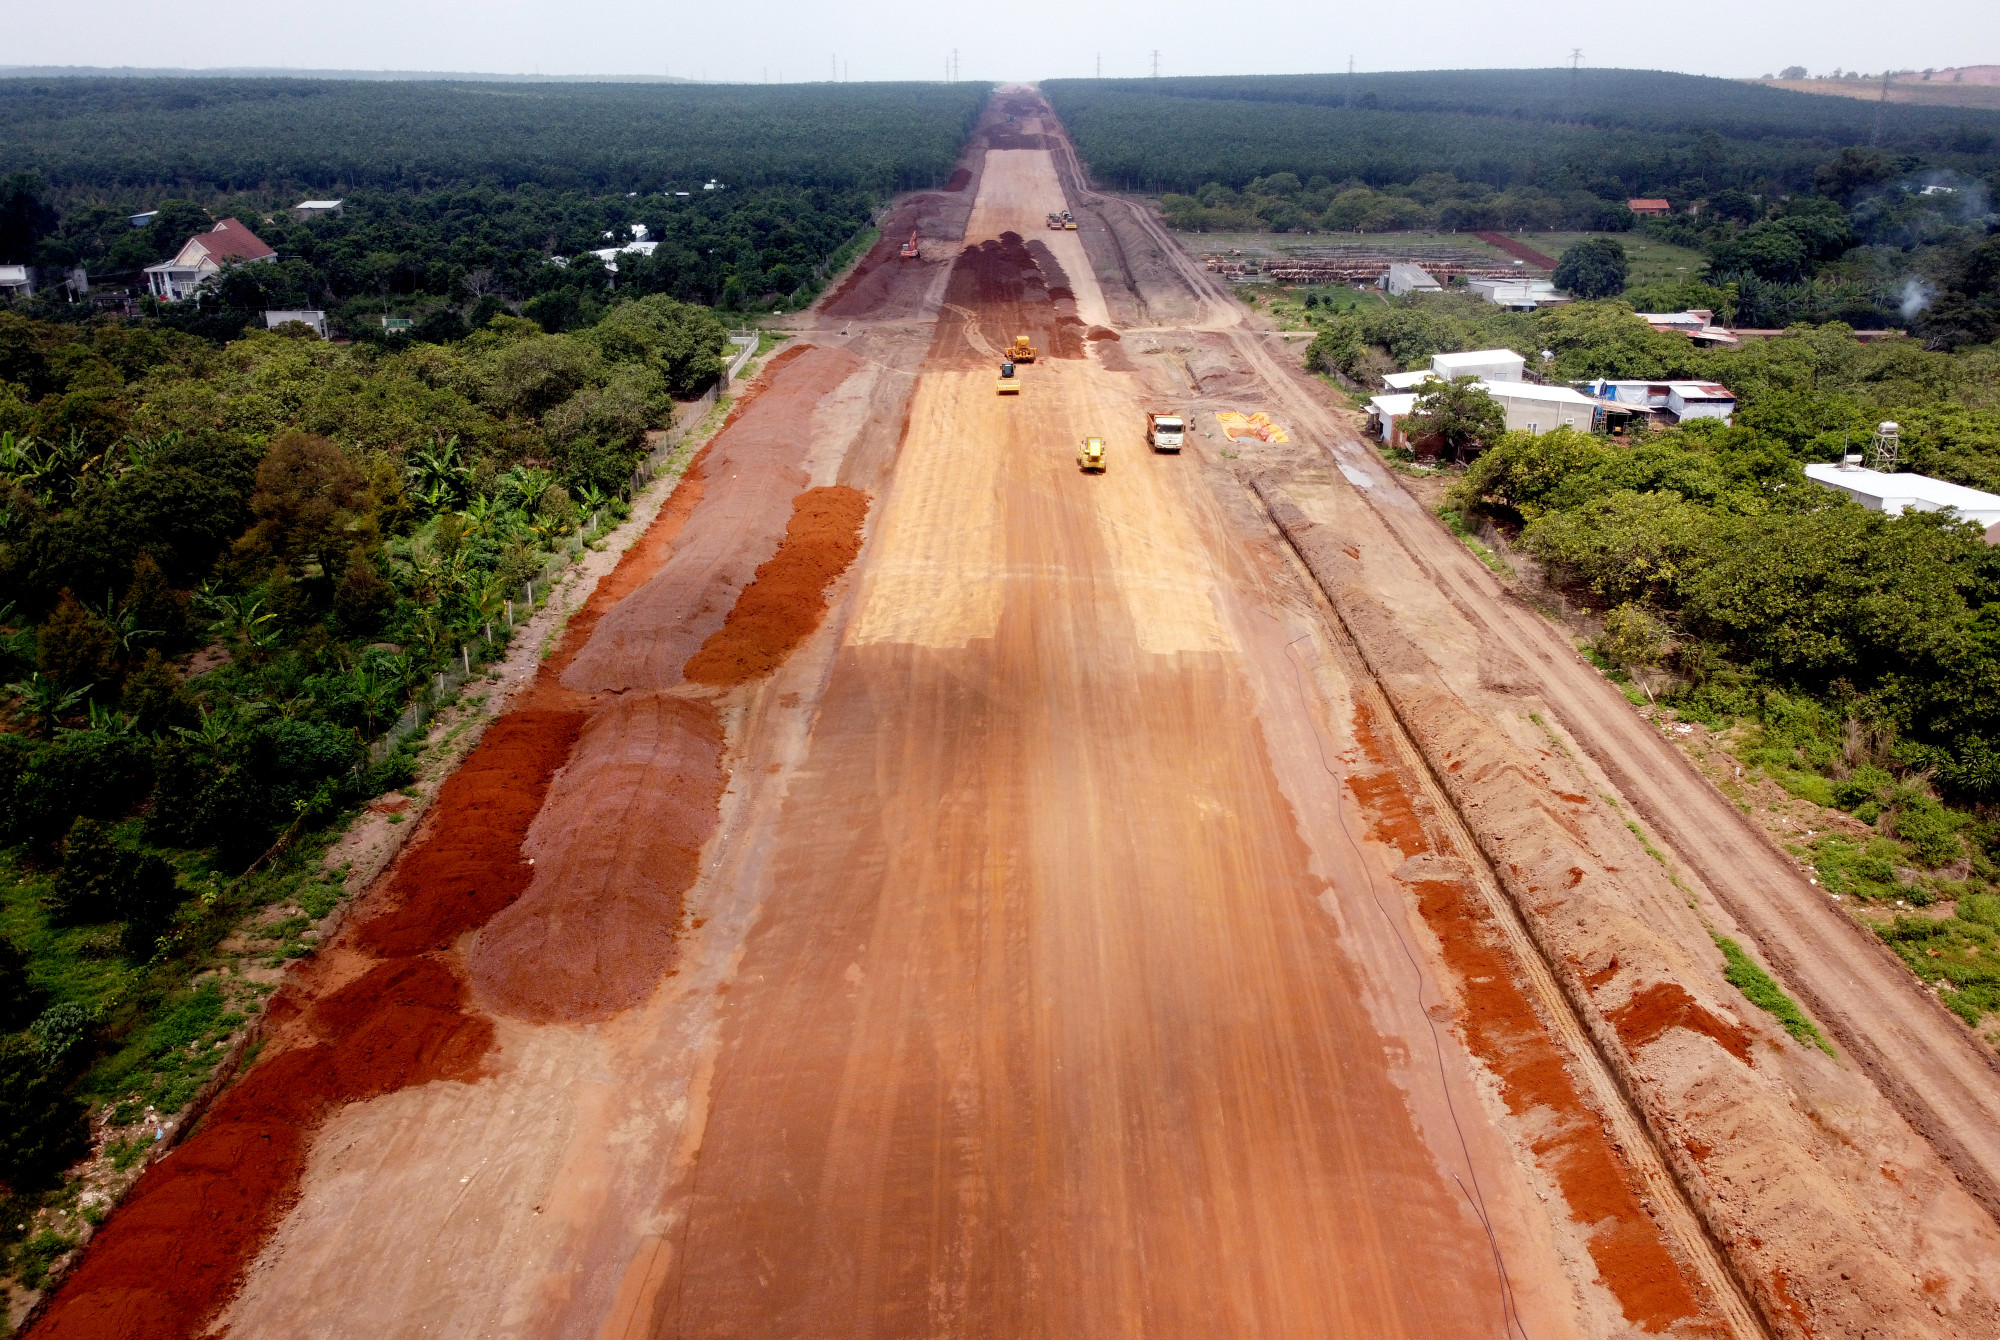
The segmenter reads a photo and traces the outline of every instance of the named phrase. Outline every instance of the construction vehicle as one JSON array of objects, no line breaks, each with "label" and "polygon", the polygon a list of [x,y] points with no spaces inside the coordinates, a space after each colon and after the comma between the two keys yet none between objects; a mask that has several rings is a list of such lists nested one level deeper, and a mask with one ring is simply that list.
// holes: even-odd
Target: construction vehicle
[{"label": "construction vehicle", "polygon": [[1016,363],[1032,363],[1036,361],[1037,350],[1031,345],[1029,335],[1016,336],[1013,346],[1005,352],[1005,357]]},{"label": "construction vehicle", "polygon": [[1148,412],[1146,416],[1146,440],[1157,453],[1178,453],[1182,448],[1186,425],[1183,417],[1176,413]]},{"label": "construction vehicle", "polygon": [[1081,471],[1103,473],[1106,468],[1104,439],[1096,436],[1087,436],[1082,440],[1079,450],[1079,463]]},{"label": "construction vehicle", "polygon": [[997,395],[1018,395],[1021,390],[1021,382],[1016,373],[1016,364],[1011,360],[1006,360],[1001,363],[1000,375],[997,382]]},{"label": "construction vehicle", "polygon": [[901,247],[900,253],[901,259],[921,259],[918,241],[918,234],[914,229],[907,242]]},{"label": "construction vehicle", "polygon": [[1063,229],[1073,231],[1078,230],[1078,226],[1072,214],[1068,211],[1063,211],[1061,215]]},{"label": "construction vehicle", "polygon": [[1051,230],[1062,230],[1064,227],[1064,223],[1060,215],[1055,213],[1051,213],[1047,215],[1047,228]]}]

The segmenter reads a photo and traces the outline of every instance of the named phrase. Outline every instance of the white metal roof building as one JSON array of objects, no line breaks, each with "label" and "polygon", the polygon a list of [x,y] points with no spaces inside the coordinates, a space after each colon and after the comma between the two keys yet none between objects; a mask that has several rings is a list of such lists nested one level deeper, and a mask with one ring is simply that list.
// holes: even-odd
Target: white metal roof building
[{"label": "white metal roof building", "polygon": [[[1594,426],[1600,403],[1570,388],[1518,382],[1481,381],[1476,388],[1485,391],[1501,407],[1506,431],[1524,431],[1537,434],[1565,426],[1587,434]],[[1388,445],[1404,448],[1408,444],[1402,433],[1401,420],[1412,412],[1420,395],[1417,391],[1376,395],[1366,406],[1379,438]]]},{"label": "white metal roof building", "polygon": [[1568,387],[1515,382],[1486,382],[1479,384],[1503,409],[1507,431],[1524,431],[1537,434],[1564,427],[1587,433],[1594,429],[1599,402]]},{"label": "white metal roof building", "polygon": [[1848,495],[1867,509],[1895,516],[1909,510],[1932,512],[1951,511],[1983,528],[1988,544],[2000,543],[2000,495],[1913,473],[1885,473],[1863,468],[1829,463],[1817,463],[1804,466],[1805,475],[1815,482]]},{"label": "white metal roof building", "polygon": [[1522,382],[1526,360],[1524,356],[1510,349],[1501,348],[1438,354],[1432,358],[1431,372],[1448,379],[1471,375],[1486,381]]},{"label": "white metal roof building", "polygon": [[1390,264],[1382,280],[1382,287],[1392,296],[1398,296],[1410,292],[1443,292],[1443,287],[1435,277],[1418,265],[1406,262],[1395,262]]},{"label": "white metal roof building", "polygon": [[1599,379],[1582,385],[1588,394],[1603,402],[1636,409],[1669,411],[1677,421],[1695,418],[1720,418],[1726,423],[1731,421],[1737,402],[1733,392],[1716,383],[1660,380],[1656,381]]}]

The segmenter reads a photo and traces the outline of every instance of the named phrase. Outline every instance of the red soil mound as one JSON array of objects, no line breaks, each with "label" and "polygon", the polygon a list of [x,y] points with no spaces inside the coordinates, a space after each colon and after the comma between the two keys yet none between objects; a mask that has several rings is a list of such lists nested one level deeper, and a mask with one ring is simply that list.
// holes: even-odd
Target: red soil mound
[{"label": "red soil mound", "polygon": [[959,192],[965,190],[971,180],[972,175],[969,169],[963,168],[957,168],[951,175],[943,189],[949,192]]},{"label": "red soil mound", "polygon": [[723,730],[712,705],[659,693],[624,695],[593,716],[523,850],[536,860],[533,884],[483,929],[466,956],[478,1005],[536,1022],[573,1022],[604,1017],[639,1003],[660,984],[674,962],[684,895],[698,876],[701,847],[714,830],[725,776]]},{"label": "red soil mound", "polygon": [[387,958],[449,948],[461,935],[480,926],[524,891],[532,872],[520,856],[520,845],[546,794],[550,779],[568,756],[586,719],[583,712],[522,708],[494,722],[476,750],[447,781],[439,797],[439,820],[426,841],[398,864],[384,893],[394,905],[368,919],[356,937],[361,948]]},{"label": "red soil mound", "polygon": [[860,530],[869,505],[869,495],[844,485],[812,489],[795,498],[793,515],[776,555],[757,569],[752,582],[743,589],[724,623],[687,662],[682,673],[689,682],[734,686],[771,673],[818,625],[825,614],[827,589],[854,559],[861,545]]},{"label": "red soil mound", "polygon": [[1739,1060],[1749,1064],[1752,1037],[1748,1032],[1719,1018],[1704,1008],[1678,984],[1656,983],[1631,997],[1630,1001],[1607,1016],[1629,1049],[1635,1051],[1656,1039],[1671,1027],[1682,1027],[1711,1038]]},{"label": "red soil mound", "polygon": [[151,1340],[192,1335],[232,1288],[251,1254],[295,1198],[310,1134],[334,1107],[435,1079],[474,1079],[493,1039],[490,1021],[464,1013],[464,987],[446,964],[428,957],[386,962],[315,1007],[309,1018],[329,1040],[280,1053],[255,1069],[220,1099],[195,1135],[145,1176],[97,1239],[33,1334],[50,1337],[147,1337]]},{"label": "red soil mound", "polygon": [[[1538,1162],[1555,1175],[1574,1222],[1585,1228],[1587,1248],[1604,1284],[1618,1300],[1627,1322],[1655,1334],[1702,1313],[1696,1293],[1642,1207],[1598,1117],[1582,1101],[1558,1051],[1519,984],[1499,930],[1478,893],[1457,880],[1421,880],[1410,885],[1461,991],[1456,1023],[1467,1047],[1499,1080],[1503,1099],[1514,1114],[1537,1111],[1540,1136],[1534,1147]],[[1432,849],[1400,778],[1386,767],[1387,755],[1368,712],[1357,704],[1353,726],[1366,755],[1384,770],[1350,778],[1347,786],[1371,816],[1371,837],[1414,857]]]},{"label": "red soil mound", "polygon": [[1025,241],[1012,231],[964,249],[954,263],[930,356],[958,367],[986,367],[989,361],[965,338],[966,313],[976,313],[981,337],[989,349],[1010,346],[1017,335],[1027,333],[1045,358],[1084,358],[1083,323],[1076,317],[1073,295],[1066,276],[1045,243]]}]

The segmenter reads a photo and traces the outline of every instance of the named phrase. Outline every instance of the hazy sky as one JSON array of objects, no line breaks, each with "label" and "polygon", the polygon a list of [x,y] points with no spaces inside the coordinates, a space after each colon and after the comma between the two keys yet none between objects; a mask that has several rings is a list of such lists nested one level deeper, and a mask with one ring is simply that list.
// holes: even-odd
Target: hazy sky
[{"label": "hazy sky", "polygon": [[10,5],[6,63],[165,66],[270,66],[562,73],[666,73],[735,81],[825,79],[835,56],[852,80],[939,78],[954,46],[967,80],[1089,76],[1100,53],[1106,77],[1146,75],[1156,47],[1164,74],[1343,71],[1351,54],[1360,70],[1566,65],[1571,47],[1582,47],[1585,64],[1752,77],[1796,63],[1820,71],[2000,63],[2000,3],[1986,0],[1694,0],[1670,6],[1551,0],[1525,5],[1436,0],[1420,4],[1347,6],[1276,0],[1231,4],[1188,0],[1086,0],[933,4],[775,0],[568,5],[529,0],[265,0],[249,5],[199,0],[163,7],[155,0],[94,0],[86,20],[65,5]]}]

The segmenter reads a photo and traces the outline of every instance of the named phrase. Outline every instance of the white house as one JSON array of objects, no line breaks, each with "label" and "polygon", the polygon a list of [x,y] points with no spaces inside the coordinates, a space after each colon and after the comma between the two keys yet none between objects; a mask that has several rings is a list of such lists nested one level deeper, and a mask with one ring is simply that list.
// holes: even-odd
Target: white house
[{"label": "white house", "polygon": [[1398,296],[1410,292],[1443,292],[1443,286],[1428,272],[1416,264],[1404,262],[1392,262],[1381,280],[1381,286],[1392,296]]},{"label": "white house", "polygon": [[144,271],[153,296],[164,301],[178,301],[192,295],[202,282],[219,272],[225,264],[275,261],[278,254],[237,219],[227,218],[215,224],[211,230],[191,237],[174,258],[146,267]]},{"label": "white house", "polygon": [[1391,447],[1408,448],[1401,429],[1401,420],[1411,413],[1419,396],[1415,393],[1393,393],[1375,396],[1366,407],[1370,417],[1370,424],[1380,440]]},{"label": "white house", "polygon": [[1464,376],[1475,376],[1484,381],[1519,382],[1523,380],[1526,358],[1515,351],[1502,348],[1438,354],[1432,358],[1431,371],[1441,378],[1454,379]]},{"label": "white house", "polygon": [[329,200],[311,200],[303,201],[293,207],[294,216],[302,221],[316,218],[339,217],[343,212],[344,201],[338,198]]},{"label": "white house", "polygon": [[1565,426],[1587,434],[1595,426],[1598,402],[1568,387],[1518,382],[1483,381],[1478,385],[1502,407],[1507,430],[1537,434]]},{"label": "white house", "polygon": [[1988,545],[2000,543],[2000,495],[1913,473],[1885,473],[1846,464],[1817,463],[1805,465],[1804,471],[1809,480],[1848,495],[1868,509],[1895,517],[1908,510],[1931,512],[1951,511],[1983,528]]},{"label": "white house", "polygon": [[1657,332],[1683,334],[1696,344],[1707,346],[1720,345],[1733,346],[1740,343],[1738,337],[1726,329],[1714,325],[1712,309],[1690,309],[1679,313],[1635,313]]},{"label": "white house", "polygon": [[31,297],[35,290],[35,278],[33,269],[27,265],[9,264],[0,266],[0,296],[11,297]]},{"label": "white house", "polygon": [[[1511,381],[1484,381],[1475,384],[1501,407],[1506,431],[1522,431],[1537,434],[1565,426],[1586,434],[1594,429],[1599,402],[1570,388]],[[1417,390],[1377,395],[1367,405],[1371,426],[1380,440],[1393,447],[1408,448],[1401,421],[1414,410],[1421,393]]]},{"label": "white house", "polygon": [[1569,301],[1568,297],[1557,290],[1551,281],[1537,278],[1467,278],[1466,289],[1495,304],[1515,310],[1532,310]]},{"label": "white house", "polygon": [[264,315],[267,329],[275,329],[289,323],[298,323],[308,326],[323,340],[328,337],[324,310],[303,309],[299,310],[265,310]]}]

